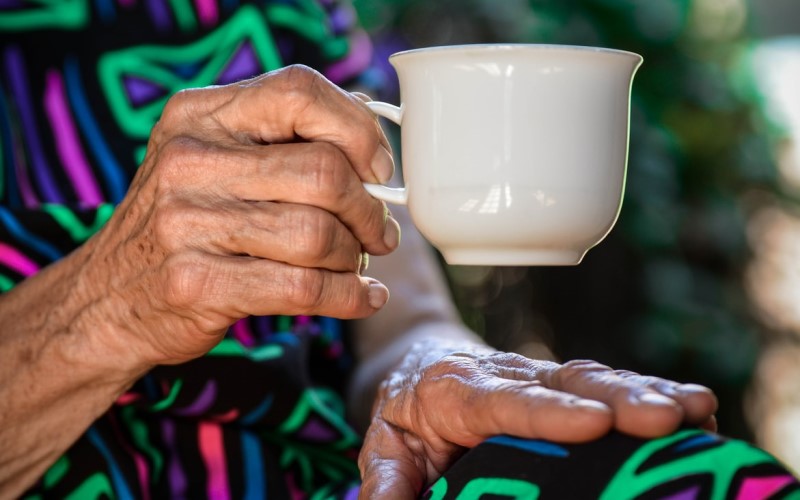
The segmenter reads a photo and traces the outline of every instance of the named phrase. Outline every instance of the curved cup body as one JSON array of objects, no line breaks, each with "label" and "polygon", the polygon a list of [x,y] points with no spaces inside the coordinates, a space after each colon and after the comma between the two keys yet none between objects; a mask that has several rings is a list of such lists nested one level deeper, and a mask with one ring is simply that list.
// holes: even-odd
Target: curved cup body
[{"label": "curved cup body", "polygon": [[628,147],[630,90],[634,74],[643,58],[629,52],[581,47],[530,45],[451,46],[395,53],[389,60],[398,71],[401,93],[401,143],[407,203],[415,225],[451,264],[511,265],[562,265],[579,263],[586,251],[604,238],[618,218],[624,190]]}]

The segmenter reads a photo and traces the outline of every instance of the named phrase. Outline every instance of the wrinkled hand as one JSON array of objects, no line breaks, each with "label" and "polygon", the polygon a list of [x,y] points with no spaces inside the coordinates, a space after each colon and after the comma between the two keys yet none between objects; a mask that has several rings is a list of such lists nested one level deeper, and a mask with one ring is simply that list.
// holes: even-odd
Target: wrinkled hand
[{"label": "wrinkled hand", "polygon": [[233,85],[183,91],[171,98],[151,135],[145,159],[126,196],[105,228],[90,241],[83,277],[83,293],[99,292],[95,306],[75,320],[88,331],[96,330],[103,343],[118,353],[128,353],[151,364],[178,363],[204,354],[218,342],[229,325],[246,315],[317,314],[345,318],[368,317],[388,300],[388,290],[377,281],[359,276],[367,253],[379,255],[392,251],[399,242],[399,225],[390,217],[384,204],[368,195],[360,182],[384,182],[392,175],[393,165],[388,143],[376,120],[359,97],[343,91],[309,68],[294,66]]},{"label": "wrinkled hand", "polygon": [[499,353],[480,345],[461,352],[425,343],[415,346],[398,369],[381,385],[359,461],[363,482],[359,498],[417,498],[424,488],[437,480],[465,450],[494,435],[503,434],[565,442],[580,442],[599,438],[613,428],[638,437],[655,437],[669,433],[685,422],[715,430],[716,399],[709,389],[693,384],[684,384],[609,368],[593,361],[574,361],[563,364],[531,360],[517,354]]}]

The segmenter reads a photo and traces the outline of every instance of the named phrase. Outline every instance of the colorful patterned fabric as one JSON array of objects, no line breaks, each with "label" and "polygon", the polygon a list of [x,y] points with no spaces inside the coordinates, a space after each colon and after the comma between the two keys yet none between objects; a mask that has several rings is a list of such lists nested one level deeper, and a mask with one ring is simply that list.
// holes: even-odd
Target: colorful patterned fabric
[{"label": "colorful patterned fabric", "polygon": [[[355,16],[351,6],[330,1],[148,0],[1,0],[0,9],[0,291],[5,291],[83,243],[109,219],[115,203],[121,200],[145,150],[147,137],[169,95],[183,88],[228,83],[293,63],[303,63],[319,69],[337,84],[356,83],[370,62],[371,48],[366,34],[354,28]],[[250,318],[231,327],[228,337],[206,357],[181,366],[157,368],[141,380],[57,462],[31,492],[33,497],[78,498],[114,497],[125,498],[310,498],[349,490],[358,476],[355,460],[360,439],[344,420],[341,386],[349,368],[338,321],[325,318]]]},{"label": "colorful patterned fabric", "polygon": [[[109,219],[144,153],[147,137],[169,95],[182,88],[228,83],[298,61],[316,68],[340,85],[369,78],[370,44],[365,34],[355,28],[352,8],[327,0],[0,0],[0,291],[5,291],[81,245]],[[341,392],[349,367],[340,322],[326,318],[257,317],[238,322],[219,345],[205,357],[179,366],[158,367],[143,378],[79,439],[27,494],[26,498],[247,498],[356,498],[359,438],[345,420]],[[740,443],[690,430],[651,442],[616,435],[585,446],[568,446],[503,437],[493,438],[465,455],[426,495],[431,499],[546,498],[665,498],[688,500],[699,498],[763,499],[775,496],[797,498],[798,484],[766,454]]]},{"label": "colorful patterned fabric", "polygon": [[499,436],[490,439],[468,452],[423,496],[427,500],[475,500],[482,499],[551,500],[580,499],[619,500],[626,499],[649,500],[735,500],[800,499],[800,483],[768,454],[746,443],[687,428],[667,437],[648,441],[614,433],[589,444],[569,445]]}]

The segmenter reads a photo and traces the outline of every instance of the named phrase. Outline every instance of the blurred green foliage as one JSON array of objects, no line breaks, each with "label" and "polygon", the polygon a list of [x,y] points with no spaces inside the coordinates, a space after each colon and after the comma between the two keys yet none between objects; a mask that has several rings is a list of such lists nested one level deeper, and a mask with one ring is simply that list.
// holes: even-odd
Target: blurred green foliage
[{"label": "blurred green foliage", "polygon": [[616,367],[710,385],[721,396],[720,429],[731,436],[752,438],[742,416],[742,397],[756,361],[763,327],[756,321],[742,286],[742,274],[750,255],[744,230],[757,192],[777,191],[777,174],[760,115],[741,71],[735,71],[741,55],[752,41],[748,36],[748,12],[745,0],[358,0],[355,7],[376,41],[378,58],[400,48],[469,43],[509,42],[589,45],[631,50],[645,57],[633,85],[630,156],[625,199],[620,219],[609,237],[588,254],[583,264],[574,268],[448,268],[458,302],[466,321],[499,348],[528,351],[543,342],[561,359],[592,358]]}]

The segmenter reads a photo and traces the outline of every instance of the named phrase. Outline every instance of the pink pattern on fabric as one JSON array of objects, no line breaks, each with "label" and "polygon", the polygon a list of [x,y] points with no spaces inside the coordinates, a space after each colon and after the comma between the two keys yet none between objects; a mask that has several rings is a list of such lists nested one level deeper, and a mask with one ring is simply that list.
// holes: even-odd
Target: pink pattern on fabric
[{"label": "pink pattern on fabric", "polygon": [[207,488],[208,498],[215,500],[230,500],[230,494],[228,483],[227,465],[226,460],[221,426],[219,424],[207,422],[200,422],[198,429],[198,439],[200,452],[208,473],[207,480]]},{"label": "pink pattern on fabric", "polygon": [[217,24],[219,17],[218,5],[216,0],[195,0],[195,3],[199,19],[202,24],[207,27],[213,26]]},{"label": "pink pattern on fabric", "polygon": [[39,269],[38,265],[16,249],[1,242],[0,243],[0,262],[1,262],[11,269],[26,277],[30,276],[36,273]]},{"label": "pink pattern on fabric", "polygon": [[118,405],[123,406],[128,405],[140,399],[141,399],[141,394],[133,392],[126,392],[118,397],[115,403]]},{"label": "pink pattern on fabric", "polygon": [[90,206],[98,206],[104,201],[88,162],[80,144],[77,130],[71,116],[66,100],[63,79],[60,73],[55,70],[49,70],[46,77],[45,106],[52,128],[58,154],[64,166],[66,174],[72,182],[80,201]]},{"label": "pink pattern on fabric", "polygon": [[117,441],[121,446],[133,459],[140,485],[142,500],[150,500],[150,481],[149,470],[147,462],[141,454],[132,446],[119,428],[119,424],[116,418],[110,418],[115,435],[117,436]]},{"label": "pink pattern on fabric", "polygon": [[253,347],[256,343],[255,337],[248,323],[248,318],[245,318],[238,321],[232,325],[231,330],[234,338],[246,347]]},{"label": "pink pattern on fabric", "polygon": [[736,498],[738,500],[764,500],[770,497],[795,480],[792,476],[785,475],[780,476],[758,477],[751,477],[744,480]]},{"label": "pink pattern on fabric", "polygon": [[353,34],[350,38],[350,52],[345,58],[329,66],[324,73],[331,81],[338,83],[353,77],[364,70],[369,67],[372,57],[372,44],[367,33],[360,31]]}]

